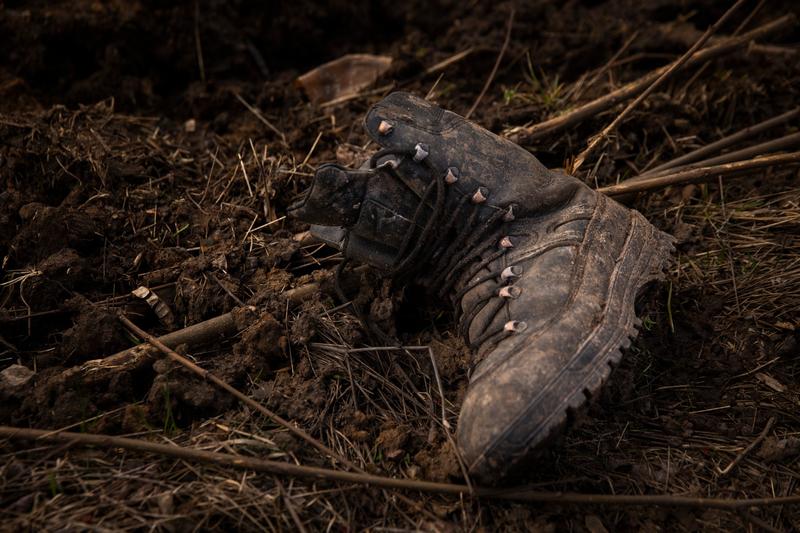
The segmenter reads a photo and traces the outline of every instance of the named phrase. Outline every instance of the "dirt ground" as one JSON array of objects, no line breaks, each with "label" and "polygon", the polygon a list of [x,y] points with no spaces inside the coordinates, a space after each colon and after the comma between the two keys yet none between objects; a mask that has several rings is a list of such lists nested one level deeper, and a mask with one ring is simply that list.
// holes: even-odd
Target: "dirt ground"
[{"label": "dirt ground", "polygon": [[[471,118],[498,134],[564,113],[679,57],[731,4],[725,1],[609,0],[506,2],[267,2],[44,1],[4,1],[0,10],[0,371],[19,364],[34,372],[0,388],[0,425],[110,434],[314,466],[333,466],[317,450],[177,365],[151,357],[89,373],[80,366],[138,343],[116,318],[120,310],[149,332],[160,335],[248,306],[235,331],[181,352],[371,473],[400,478],[463,482],[441,415],[441,403],[454,427],[471,360],[448,312],[414,288],[396,287],[369,268],[350,275],[344,289],[403,345],[429,345],[442,378],[442,399],[427,351],[347,351],[369,345],[369,336],[334,291],[333,274],[342,257],[334,250],[298,239],[306,226],[284,218],[286,206],[306,188],[317,164],[332,161],[357,165],[371,149],[360,121],[368,107],[393,90],[408,90],[463,114],[474,104],[500,52],[512,8],[515,21],[497,75]],[[521,480],[537,490],[602,494],[669,494],[732,499],[800,495],[800,361],[797,348],[800,300],[800,190],[797,169],[773,167],[710,183],[673,187],[632,198],[629,203],[678,240],[675,266],[642,300],[643,329],[602,393]],[[409,492],[403,500],[390,491],[272,476],[113,449],[0,440],[0,530],[99,530],[294,529],[614,531],[799,530],[800,507],[780,506],[740,510],[500,503]],[[679,73],[645,100],[577,174],[595,186],[609,185],[797,106],[800,96],[800,28],[796,20],[737,52]],[[294,82],[299,74],[348,53],[379,53],[393,57],[392,68],[361,94],[336,105],[311,104]],[[551,168],[562,168],[623,108],[619,105],[564,131],[521,142]],[[712,43],[800,10],[795,2],[749,2],[718,32]],[[750,145],[797,132],[797,118],[750,139]],[[156,310],[130,292],[144,285],[162,302]],[[471,53],[432,73],[429,68],[467,49]],[[728,472],[722,471],[761,435],[761,440]]]}]

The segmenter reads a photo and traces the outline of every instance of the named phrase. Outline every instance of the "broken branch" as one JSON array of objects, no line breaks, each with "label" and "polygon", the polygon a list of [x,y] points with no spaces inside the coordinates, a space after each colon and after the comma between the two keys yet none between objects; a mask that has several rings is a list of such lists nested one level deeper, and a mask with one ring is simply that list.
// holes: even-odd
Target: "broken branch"
[{"label": "broken branch", "polygon": [[772,166],[792,166],[800,164],[800,151],[757,158],[751,160],[734,162],[715,166],[696,168],[678,172],[674,174],[644,178],[640,180],[630,180],[611,186],[599,188],[598,191],[610,196],[616,196],[654,190],[677,184],[684,184],[701,182],[715,177],[747,171]]},{"label": "broken branch", "polygon": [[690,169],[710,166],[733,162],[741,161],[760,156],[764,156],[770,153],[800,144],[800,132],[799,132],[730,152],[694,163],[675,167],[656,172],[648,172],[631,179],[630,181],[639,181],[646,178],[671,174]]},{"label": "broken branch", "polygon": [[650,175],[654,175],[663,171],[672,169],[700,161],[707,155],[712,154],[746,139],[756,135],[773,127],[787,122],[800,115],[800,106],[790,111],[744,129],[676,158],[655,167],[641,174],[640,176]]},{"label": "broken branch", "polygon": [[[154,351],[149,345],[140,345],[122,351],[108,357],[86,361],[81,365],[66,370],[61,376],[67,381],[79,375],[84,382],[99,382],[109,378],[109,373],[117,373],[122,369],[129,370],[138,368],[154,359]],[[239,329],[234,318],[234,311],[165,335],[158,338],[159,342],[168,347],[173,348],[183,344],[193,347],[208,343],[236,333]]]}]

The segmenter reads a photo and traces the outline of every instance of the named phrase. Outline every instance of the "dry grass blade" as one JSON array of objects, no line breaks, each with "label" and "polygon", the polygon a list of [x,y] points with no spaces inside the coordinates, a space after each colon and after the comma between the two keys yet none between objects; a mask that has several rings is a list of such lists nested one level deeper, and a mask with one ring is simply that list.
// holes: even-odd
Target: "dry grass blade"
[{"label": "dry grass blade", "polygon": [[506,32],[504,41],[500,51],[491,71],[481,91],[473,104],[465,116],[465,118],[469,118],[477,107],[493,81],[502,60],[504,56],[510,40],[513,24],[515,12],[513,8],[512,8],[508,19]]},{"label": "dry grass blade", "polygon": [[474,47],[470,47],[453,55],[445,59],[426,69],[425,74],[428,75],[445,69],[451,65],[456,63],[464,59],[476,50]]},{"label": "dry grass blade", "polygon": [[603,66],[596,70],[589,80],[583,83],[583,79],[572,85],[565,95],[565,98],[576,102],[583,94],[587,90],[591,87],[607,72],[612,68],[620,57],[638,37],[640,33],[639,31],[634,31],[617,51]]},{"label": "dry grass blade", "polygon": [[267,120],[259,110],[250,104],[238,93],[234,91],[234,95],[238,101],[250,111],[253,115],[273,132],[280,137],[283,143],[286,144],[286,138],[285,134],[276,127],[268,120]]}]

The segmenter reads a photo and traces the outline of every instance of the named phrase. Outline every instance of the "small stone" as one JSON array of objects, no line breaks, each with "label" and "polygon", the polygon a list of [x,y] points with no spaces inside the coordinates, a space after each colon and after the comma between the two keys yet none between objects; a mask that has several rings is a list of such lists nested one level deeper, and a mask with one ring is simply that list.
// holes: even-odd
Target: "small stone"
[{"label": "small stone", "polygon": [[781,439],[774,436],[770,436],[764,440],[757,455],[767,463],[781,462],[800,455],[800,438],[791,436],[790,437]]},{"label": "small stone", "polygon": [[195,119],[188,119],[184,124],[184,128],[187,134],[188,133],[194,133],[196,130],[197,124]]},{"label": "small stone", "polygon": [[604,525],[599,517],[595,515],[589,515],[585,517],[585,521],[586,529],[591,533],[608,533],[608,531]]},{"label": "small stone", "polygon": [[33,371],[22,365],[14,364],[0,372],[0,394],[11,396],[18,392],[29,383],[35,374]]},{"label": "small stone", "polygon": [[153,362],[152,368],[155,372],[160,375],[167,374],[173,367],[171,360],[167,358],[160,358]]}]

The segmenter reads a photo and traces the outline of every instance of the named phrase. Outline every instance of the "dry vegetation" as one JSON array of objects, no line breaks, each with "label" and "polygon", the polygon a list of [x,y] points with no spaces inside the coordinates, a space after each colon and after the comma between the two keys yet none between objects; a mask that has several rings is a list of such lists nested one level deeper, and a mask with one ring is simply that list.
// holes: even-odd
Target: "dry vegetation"
[{"label": "dry vegetation", "polygon": [[[80,9],[58,1],[0,8],[0,257],[0,370],[18,363],[36,372],[24,389],[0,389],[1,425],[115,435],[199,450],[344,470],[344,466],[255,410],[155,351],[100,370],[86,362],[125,350],[137,341],[117,318],[120,311],[152,334],[162,334],[237,310],[231,330],[202,346],[176,350],[283,418],[366,473],[412,481],[464,482],[451,437],[470,364],[470,355],[453,331],[452,317],[413,288],[396,287],[369,269],[356,269],[343,279],[343,290],[404,348],[375,347],[350,308],[337,298],[333,278],[341,255],[297,236],[307,228],[284,218],[285,207],[304,189],[319,162],[359,163],[371,149],[359,121],[365,110],[393,87],[413,91],[464,114],[475,102],[500,55],[499,69],[471,118],[518,139],[551,167],[568,167],[596,133],[618,116],[625,102],[599,111],[559,132],[523,135],[528,127],[570,112],[680,57],[730,5],[710,0],[693,7],[662,0],[631,4],[623,1],[517,5],[508,45],[504,45],[511,4],[475,3],[466,8],[412,3],[378,13],[358,2],[319,8],[308,2],[266,13],[246,4],[160,7],[136,2]],[[798,496],[800,436],[797,330],[800,299],[800,192],[797,166],[777,165],[622,198],[678,239],[677,259],[667,279],[643,297],[643,330],[603,393],[521,481],[534,491],[624,495],[669,495],[733,499]],[[254,530],[493,530],[788,530],[800,528],[797,504],[739,508],[513,503],[286,476],[110,447],[11,439],[0,440],[0,529],[135,530],[186,531],[215,528]],[[678,72],[645,99],[582,165],[578,176],[599,187],[614,184],[795,107],[800,99],[800,37],[797,20],[791,17],[747,46]],[[291,84],[302,71],[346,52],[376,51],[396,57],[393,69],[362,95],[333,106],[311,106]],[[798,10],[791,3],[747,2],[709,42],[711,47]],[[726,149],[732,150],[797,133],[796,117]],[[129,293],[141,285],[151,288],[170,311],[166,318]],[[317,35],[326,17],[342,19],[344,38]],[[85,54],[73,63],[52,65],[59,54]],[[296,53],[298,33],[308,37],[310,46]],[[455,57],[436,73],[425,69]]]}]

